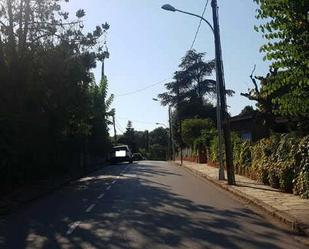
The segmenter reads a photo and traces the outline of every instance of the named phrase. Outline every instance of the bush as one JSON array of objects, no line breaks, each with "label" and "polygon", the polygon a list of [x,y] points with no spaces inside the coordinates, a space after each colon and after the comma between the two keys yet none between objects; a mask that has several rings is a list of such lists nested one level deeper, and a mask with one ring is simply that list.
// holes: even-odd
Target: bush
[{"label": "bush", "polygon": [[275,151],[277,143],[279,139],[278,136],[274,135],[273,136],[267,139],[262,139],[253,146],[252,147],[252,166],[251,175],[252,175],[254,179],[258,180],[265,184],[270,184],[271,181],[274,187],[275,186],[277,181],[276,180],[276,175],[274,171],[270,170],[272,166],[273,162],[273,152]]},{"label": "bush", "polygon": [[293,191],[294,193],[299,195],[304,198],[309,198],[309,136],[305,136],[300,142],[296,155],[296,160],[299,167],[298,166],[299,171],[297,176],[294,181],[294,187]]},{"label": "bush", "polygon": [[[304,198],[309,198],[309,136],[307,136],[300,140],[300,139],[292,134],[273,135],[269,138],[262,139],[253,145],[248,141],[242,141],[236,134],[232,134],[233,157],[236,173],[248,175],[252,178],[285,192],[294,193]],[[218,161],[218,138],[214,137],[210,144],[210,156],[212,161]]]},{"label": "bush", "polygon": [[293,180],[296,176],[298,169],[297,171],[298,166],[296,160],[296,155],[298,148],[299,143],[299,139],[294,136],[290,134],[280,135],[280,140],[278,146],[274,155],[274,163],[273,165],[276,170],[277,176],[279,180],[279,187],[282,191],[289,192],[293,192]]},{"label": "bush", "polygon": [[235,133],[232,133],[232,138],[233,156],[233,160],[236,172],[239,174],[243,174],[247,175],[249,173],[252,163],[251,147],[252,147],[250,142],[241,140],[239,136]]},{"label": "bush", "polygon": [[[218,151],[219,145],[218,136],[216,136],[211,140],[210,145],[210,158],[212,162],[219,162],[219,156]],[[224,147],[223,149],[223,155],[224,153]]]}]

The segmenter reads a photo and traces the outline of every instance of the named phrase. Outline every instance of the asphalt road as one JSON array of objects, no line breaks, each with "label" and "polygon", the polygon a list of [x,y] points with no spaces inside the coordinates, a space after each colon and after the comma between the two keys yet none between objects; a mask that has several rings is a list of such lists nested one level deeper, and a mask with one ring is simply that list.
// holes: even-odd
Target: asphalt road
[{"label": "asphalt road", "polygon": [[160,248],[229,248],[250,248],[273,249],[285,248],[290,249],[307,248],[296,240],[294,235],[271,223],[214,185],[196,177],[179,167],[163,162],[154,162],[146,161],[135,164],[124,164],[108,166],[90,176],[85,178],[32,203],[10,215],[0,221],[0,248],[16,249],[23,248],[31,249],[42,248],[56,249],[61,248],[143,248],[147,249]]}]

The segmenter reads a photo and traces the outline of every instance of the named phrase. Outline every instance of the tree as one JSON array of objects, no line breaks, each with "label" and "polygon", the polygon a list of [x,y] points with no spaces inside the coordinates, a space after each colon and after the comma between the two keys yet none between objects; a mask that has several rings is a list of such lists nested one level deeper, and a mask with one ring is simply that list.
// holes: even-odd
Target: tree
[{"label": "tree", "polygon": [[180,70],[174,73],[174,81],[166,84],[165,85],[168,91],[157,96],[160,98],[163,105],[171,105],[175,106],[181,102],[182,103],[186,101],[192,102],[193,101],[199,101],[200,104],[202,104],[206,95],[213,95],[215,92],[215,81],[208,78],[212,73],[214,69],[215,65],[214,60],[208,61],[204,61],[205,53],[198,53],[194,50],[189,50],[184,57],[183,57],[179,66]]},{"label": "tree", "polygon": [[149,142],[151,145],[154,144],[158,144],[166,147],[168,144],[168,137],[169,137],[168,133],[168,129],[162,127],[158,127],[149,133]]},{"label": "tree", "polygon": [[254,28],[263,34],[263,36],[268,42],[261,47],[261,51],[266,53],[264,59],[271,61],[271,76],[267,77],[265,82],[261,86],[261,93],[266,100],[271,95],[271,102],[274,106],[273,110],[275,114],[309,118],[309,51],[308,47],[309,33],[309,25],[308,16],[309,4],[307,0],[254,0],[259,6],[256,18],[265,22]]},{"label": "tree", "polygon": [[280,132],[286,129],[281,125],[276,123],[276,118],[283,116],[289,122],[285,124],[290,131],[296,131],[304,135],[309,133],[307,118],[304,116],[282,115],[279,111],[279,105],[273,102],[273,99],[279,98],[283,95],[288,93],[289,90],[286,87],[285,89],[281,88],[276,90],[268,93],[267,86],[275,83],[278,72],[280,74],[277,70],[271,70],[265,77],[259,76],[252,76],[255,70],[255,66],[251,74],[250,78],[254,86],[252,89],[248,89],[248,93],[241,93],[241,95],[249,99],[249,100],[256,101],[256,105],[257,109],[255,112],[256,116],[256,121],[268,127],[272,130],[276,132]]},{"label": "tree", "polygon": [[[79,9],[73,19],[69,18],[69,13],[62,11],[60,0],[35,1],[31,0],[3,0],[0,4],[0,148],[0,188],[17,185],[34,180],[39,177],[48,177],[71,172],[79,172],[81,150],[85,150],[86,140],[95,133],[107,144],[108,140],[104,117],[106,110],[102,100],[98,101],[100,93],[95,90],[93,75],[91,71],[96,65],[96,61],[99,57],[102,46],[100,40],[103,34],[107,32],[109,26],[105,24],[98,26],[91,32],[85,32],[83,23],[84,11]],[[102,157],[105,151],[101,151]]]},{"label": "tree", "polygon": [[89,122],[91,127],[90,133],[91,149],[93,150],[89,151],[97,155],[101,155],[103,151],[107,151],[111,147],[111,143],[110,139],[105,139],[109,136],[108,129],[108,125],[112,124],[110,118],[115,114],[115,110],[110,108],[114,98],[114,96],[112,93],[108,98],[108,82],[106,77],[104,76],[99,85],[93,83],[90,89],[90,96],[92,96],[90,120]]},{"label": "tree", "polygon": [[214,128],[214,124],[212,120],[208,119],[187,119],[183,121],[183,139],[185,143],[193,149],[194,149],[194,147],[196,140],[200,138],[204,129],[209,131],[213,129]]},{"label": "tree", "polygon": [[133,153],[138,152],[137,149],[136,140],[136,136],[135,131],[133,127],[132,121],[129,120],[127,124],[126,131],[118,140],[119,143],[125,144],[129,146]]},{"label": "tree", "polygon": [[173,114],[173,125],[175,133],[174,137],[177,143],[180,145],[182,144],[181,133],[181,120],[193,118],[212,118],[215,122],[216,118],[216,108],[209,101],[215,96],[216,90],[216,81],[209,79],[215,67],[215,60],[205,61],[205,53],[198,53],[194,50],[189,50],[182,59],[179,68],[181,70],[174,72],[174,81],[165,84],[167,92],[157,95],[161,100],[162,105],[166,106],[167,105],[173,106],[177,109]]},{"label": "tree", "polygon": [[149,133],[150,152],[149,156],[150,158],[148,159],[157,160],[165,160],[167,159],[168,151],[168,141],[169,137],[168,133],[168,129],[166,129],[162,127],[158,127]]},{"label": "tree", "polygon": [[241,111],[239,115],[242,116],[250,115],[255,113],[256,112],[252,106],[247,105],[247,106],[244,107]]}]

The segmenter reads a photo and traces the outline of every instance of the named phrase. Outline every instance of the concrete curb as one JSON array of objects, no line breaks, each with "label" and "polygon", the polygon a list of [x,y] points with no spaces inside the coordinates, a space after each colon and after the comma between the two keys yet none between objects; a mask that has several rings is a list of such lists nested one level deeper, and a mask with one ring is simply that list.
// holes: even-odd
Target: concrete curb
[{"label": "concrete curb", "polygon": [[174,165],[182,167],[189,171],[195,175],[206,179],[217,186],[233,194],[239,198],[265,212],[273,217],[277,220],[289,226],[291,230],[299,234],[304,235],[309,237],[309,229],[306,225],[299,221],[294,217],[283,211],[279,210],[260,200],[254,197],[248,195],[236,189],[232,186],[228,185],[225,181],[218,180],[211,177],[204,173],[194,169],[185,165],[181,165],[175,161]]}]

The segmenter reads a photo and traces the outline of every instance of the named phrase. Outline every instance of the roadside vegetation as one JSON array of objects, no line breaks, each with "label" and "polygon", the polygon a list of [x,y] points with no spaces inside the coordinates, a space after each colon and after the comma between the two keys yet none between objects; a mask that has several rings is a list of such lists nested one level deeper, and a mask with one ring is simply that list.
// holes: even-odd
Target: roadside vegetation
[{"label": "roadside vegetation", "polygon": [[94,27],[93,32],[85,32],[83,22],[85,11],[81,9],[73,17],[60,8],[64,1],[51,0],[41,1],[19,0],[6,0],[1,2],[0,15],[0,192],[4,193],[26,184],[44,179],[53,179],[65,175],[78,175],[88,171],[86,161],[93,162],[103,158],[111,145],[107,126],[110,113],[109,106],[112,100],[107,95],[107,78],[102,78],[101,82],[97,85],[91,71],[102,57],[103,38],[110,26],[106,23]]}]

